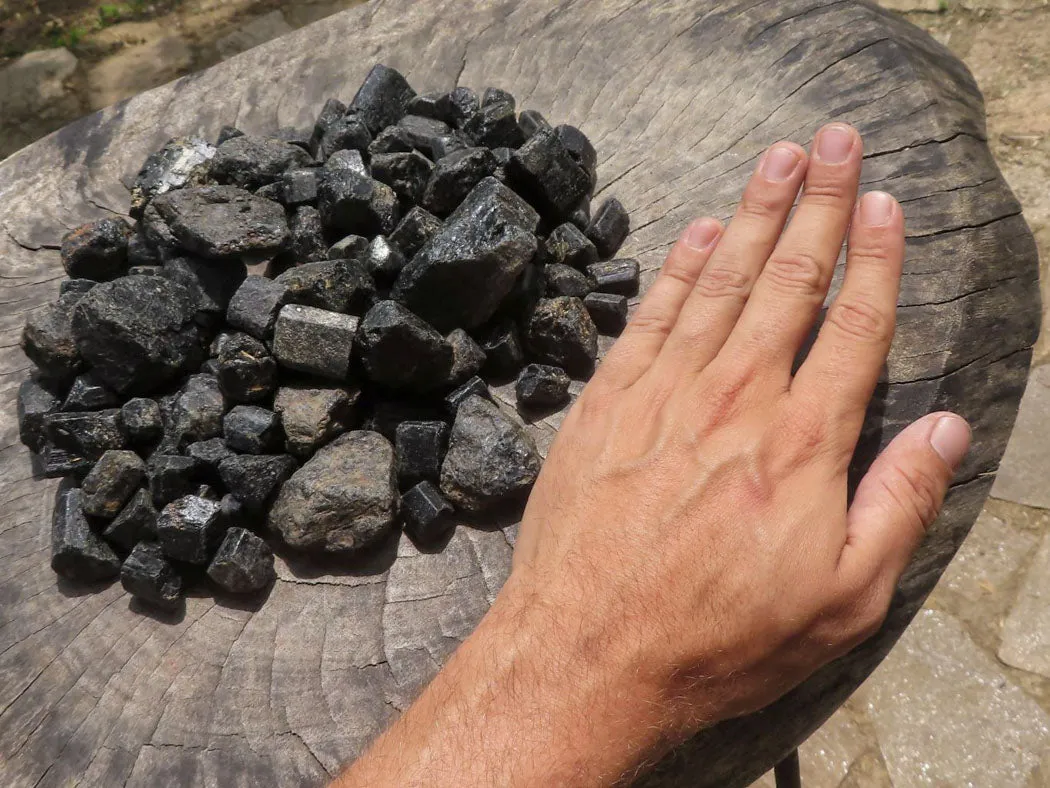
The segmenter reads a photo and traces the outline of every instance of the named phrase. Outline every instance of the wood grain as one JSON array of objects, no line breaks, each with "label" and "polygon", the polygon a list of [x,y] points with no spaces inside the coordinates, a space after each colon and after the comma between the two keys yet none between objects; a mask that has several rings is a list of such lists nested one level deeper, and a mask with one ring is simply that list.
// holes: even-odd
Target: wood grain
[{"label": "wood grain", "polygon": [[[975,425],[975,445],[938,521],[900,585],[893,611],[880,634],[761,713],[705,732],[664,760],[640,783],[653,786],[745,786],[817,728],[880,661],[916,611],[975,520],[997,468],[1023,389],[1039,316],[1035,246],[1014,199],[987,150],[981,97],[966,68],[924,33],[866,3],[853,0],[566,0],[554,3],[537,0],[375,0],[82,120],[0,163],[0,287],[6,308],[0,316],[0,560],[0,783],[6,786],[123,785],[320,785],[399,713],[483,614],[508,572],[515,528],[459,529],[443,553],[421,554],[405,541],[372,566],[334,571],[281,561],[278,582],[261,608],[198,595],[171,619],[143,614],[116,585],[84,589],[58,582],[48,566],[49,515],[56,483],[33,479],[27,453],[18,443],[13,396],[29,365],[16,346],[26,312],[55,298],[62,274],[56,249],[64,232],[85,220],[128,210],[127,186],[145,157],[176,133],[212,137],[228,122],[254,133],[310,124],[327,96],[349,99],[371,64],[379,60],[404,70],[418,90],[498,84],[555,121],[579,125],[593,138],[600,154],[600,193],[618,196],[630,210],[634,229],[624,251],[639,257],[649,283],[678,231],[697,213],[729,218],[745,179],[766,144],[785,137],[807,144],[821,123],[836,118],[854,122],[866,139],[864,183],[893,191],[904,202],[909,242],[896,339],[856,462],[858,472],[905,424],[935,408],[955,408]],[[547,446],[560,415],[533,428]]]}]

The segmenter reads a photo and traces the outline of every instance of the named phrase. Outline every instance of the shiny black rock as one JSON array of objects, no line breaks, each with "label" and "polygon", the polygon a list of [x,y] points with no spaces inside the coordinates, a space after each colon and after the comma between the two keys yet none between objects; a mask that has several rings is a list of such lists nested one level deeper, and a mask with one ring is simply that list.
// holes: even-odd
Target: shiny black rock
[{"label": "shiny black rock", "polygon": [[163,430],[163,419],[159,405],[155,400],[146,398],[134,398],[125,402],[121,409],[120,419],[131,443],[145,443],[159,436]]},{"label": "shiny black rock", "polygon": [[231,139],[218,146],[210,166],[210,174],[218,183],[235,185],[247,189],[254,189],[279,180],[283,173],[292,168],[307,166],[311,160],[310,155],[300,147],[278,139],[247,135],[242,135]]},{"label": "shiny black rock", "polygon": [[61,403],[50,391],[34,379],[27,379],[21,383],[18,393],[17,404],[17,415],[19,426],[19,434],[21,442],[37,454],[43,450],[47,442],[45,426],[47,416],[58,411]]},{"label": "shiny black rock", "polygon": [[219,470],[222,481],[231,494],[235,497],[251,512],[262,512],[276,492],[295,471],[298,465],[294,458],[288,455],[233,455],[220,462]]},{"label": "shiny black rock", "polygon": [[357,341],[363,365],[370,379],[386,387],[422,392],[442,386],[448,381],[453,361],[452,349],[435,329],[397,302],[388,300],[377,303],[364,317],[358,330]]},{"label": "shiny black rock", "polygon": [[140,540],[156,538],[156,523],[157,513],[148,490],[138,489],[124,506],[115,519],[108,523],[102,535],[109,542],[130,551]]},{"label": "shiny black rock", "polygon": [[416,151],[405,153],[391,153],[375,155],[372,159],[372,172],[375,179],[390,186],[401,200],[414,204],[421,201],[434,167],[433,163],[425,156]]},{"label": "shiny black rock", "polygon": [[516,382],[515,391],[518,405],[527,409],[543,409],[559,407],[565,404],[569,398],[570,378],[564,370],[558,367],[539,364],[529,364],[521,372]]},{"label": "shiny black rock", "polygon": [[562,264],[555,263],[544,267],[543,272],[545,283],[545,295],[549,297],[564,296],[583,298],[594,289],[594,281],[585,274],[575,268]]},{"label": "shiny black rock", "polygon": [[219,388],[224,396],[234,402],[254,402],[266,399],[272,395],[276,387],[277,371],[276,362],[263,343],[247,334],[237,333],[229,335],[219,349],[217,361],[217,377]]},{"label": "shiny black rock", "polygon": [[626,326],[628,317],[628,300],[626,296],[596,292],[588,295],[584,298],[584,304],[594,323],[599,332],[607,336],[618,336]]},{"label": "shiny black rock", "polygon": [[229,528],[207,570],[208,576],[223,589],[235,593],[250,593],[260,590],[270,584],[276,577],[273,552],[264,540],[244,528]]},{"label": "shiny black rock", "polygon": [[61,259],[63,267],[70,277],[101,281],[110,280],[126,272],[128,265],[128,244],[133,232],[131,228],[122,218],[105,218],[76,227],[63,237],[61,245]]},{"label": "shiny black rock", "polygon": [[220,503],[193,495],[185,495],[166,505],[160,513],[157,520],[158,541],[165,555],[173,559],[199,565],[207,564],[223,538],[226,528],[226,521],[222,514]]},{"label": "shiny black rock", "polygon": [[595,280],[595,291],[602,293],[608,293],[630,297],[638,294],[640,281],[640,267],[637,260],[628,258],[593,264],[587,268],[588,272]]},{"label": "shiny black rock", "polygon": [[278,252],[289,240],[289,229],[283,208],[278,203],[256,196],[236,186],[205,186],[170,192],[155,199],[153,205],[169,229],[177,245],[189,252],[209,259],[222,260],[246,254],[268,254]]},{"label": "shiny black rock", "polygon": [[223,435],[227,446],[234,451],[258,455],[278,450],[283,446],[284,436],[279,415],[274,412],[257,406],[247,405],[238,405],[227,413],[223,421]]},{"label": "shiny black rock", "polygon": [[548,264],[561,264],[574,267],[582,271],[598,261],[598,253],[594,245],[577,226],[571,223],[564,223],[551,231],[544,244],[544,261]]},{"label": "shiny black rock", "polygon": [[227,322],[232,326],[246,332],[259,340],[265,340],[271,335],[278,314],[287,301],[288,287],[263,276],[249,275],[241,284],[231,299],[227,311]]},{"label": "shiny black rock", "polygon": [[482,368],[486,359],[485,352],[469,334],[461,329],[456,329],[448,334],[445,339],[452,349],[453,353],[453,362],[448,381],[449,385],[457,386],[477,374]]},{"label": "shiny black rock", "polygon": [[396,70],[378,63],[372,68],[350,104],[350,109],[359,113],[373,134],[377,133],[384,128],[398,122],[405,114],[407,106],[416,94],[402,74]]},{"label": "shiny black rock", "polygon": [[550,219],[565,220],[582,199],[587,195],[590,188],[590,179],[585,170],[580,166],[554,130],[540,130],[514,152],[508,170],[508,179],[515,189],[524,195]]},{"label": "shiny black rock", "polygon": [[121,583],[124,589],[135,598],[150,606],[169,611],[177,607],[181,596],[182,588],[182,580],[175,568],[166,558],[160,545],[152,541],[144,541],[136,545],[120,569]]},{"label": "shiny black rock", "polygon": [[53,380],[68,384],[83,364],[74,334],[73,323],[75,308],[85,296],[69,293],[59,297],[57,302],[42,307],[33,311],[26,320],[21,339],[21,348],[31,361],[39,367],[43,375]]},{"label": "shiny black rock", "polygon": [[293,261],[297,264],[328,260],[327,250],[328,246],[320,212],[314,207],[310,205],[302,205],[295,209],[289,220],[290,243],[289,250]]},{"label": "shiny black rock", "polygon": [[568,297],[557,297],[540,301],[530,318],[526,334],[526,346],[530,357],[541,363],[562,367],[573,376],[585,378],[592,373],[597,354],[598,331],[581,299]]},{"label": "shiny black rock", "polygon": [[480,325],[490,318],[511,290],[520,273],[536,252],[537,242],[533,234],[540,218],[529,205],[499,181],[488,177],[473,190],[443,226],[403,269],[391,295],[440,331],[448,331],[458,327],[469,329]]},{"label": "shiny black rock", "polygon": [[145,476],[146,466],[135,452],[126,450],[111,450],[104,453],[84,480],[81,488],[84,495],[82,506],[86,514],[105,519],[112,519],[118,515]]},{"label": "shiny black rock", "polygon": [[409,259],[433,237],[442,228],[442,221],[426,210],[418,206],[411,209],[404,217],[388,239]]},{"label": "shiny black rock", "polygon": [[397,461],[397,475],[400,488],[405,490],[424,480],[436,482],[440,474],[441,464],[446,450],[449,430],[448,425],[442,421],[406,421],[399,424],[396,431],[395,445]]},{"label": "shiny black rock", "polygon": [[101,411],[52,413],[44,417],[46,441],[49,446],[71,452],[92,461],[97,461],[107,450],[122,449],[127,445],[127,437],[120,420],[120,411],[116,409],[99,410]]},{"label": "shiny black rock", "polygon": [[473,189],[485,178],[493,175],[498,165],[496,158],[487,147],[472,147],[452,153],[439,160],[425,188],[425,194],[422,198],[422,206],[437,216],[447,216],[453,212]]},{"label": "shiny black rock", "polygon": [[336,232],[359,234],[369,236],[393,231],[399,218],[398,197],[390,187],[352,169],[327,169],[323,171],[319,188],[318,207],[326,227]]},{"label": "shiny black rock", "polygon": [[586,235],[594,244],[602,260],[608,259],[615,255],[628,235],[630,230],[629,216],[623,205],[614,198],[609,198],[602,203],[594,214],[586,231]]},{"label": "shiny black rock", "polygon": [[53,514],[51,541],[51,567],[59,575],[78,582],[92,582],[115,577],[120,571],[120,560],[109,545],[93,532],[81,507],[83,493],[80,489],[59,490]]},{"label": "shiny black rock", "polygon": [[492,148],[502,147],[517,148],[525,141],[523,133],[519,126],[513,101],[499,101],[482,105],[480,109],[463,123],[462,129],[476,144]]},{"label": "shiny black rock", "polygon": [[443,496],[435,485],[428,481],[422,481],[403,494],[400,506],[405,533],[414,541],[423,545],[429,545],[438,541],[449,529],[451,525],[446,518],[454,509]]},{"label": "shiny black rock", "polygon": [[295,266],[279,276],[276,281],[287,288],[287,303],[304,305],[339,313],[361,315],[371,306],[375,296],[375,283],[363,265],[355,260],[328,260]]},{"label": "shiny black rock", "polygon": [[155,507],[160,508],[181,497],[192,493],[198,488],[202,472],[201,463],[193,457],[158,454],[150,458],[147,468],[151,498]]}]

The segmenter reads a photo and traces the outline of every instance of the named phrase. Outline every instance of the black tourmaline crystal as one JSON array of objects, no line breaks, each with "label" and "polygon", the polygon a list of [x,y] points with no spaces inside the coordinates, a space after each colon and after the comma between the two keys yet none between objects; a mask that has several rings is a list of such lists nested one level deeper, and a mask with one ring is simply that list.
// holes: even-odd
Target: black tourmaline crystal
[{"label": "black tourmaline crystal", "polygon": [[521,505],[539,471],[540,457],[523,423],[568,405],[571,376],[586,380],[597,361],[598,335],[620,333],[640,283],[638,262],[614,258],[630,231],[626,210],[612,197],[591,208],[598,181],[597,151],[579,127],[553,124],[501,87],[464,87],[418,95],[397,70],[377,64],[348,104],[330,97],[310,124],[249,132],[223,126],[214,145],[199,138],[177,137],[146,159],[131,188],[131,220],[110,216],[75,227],[61,240],[60,258],[67,275],[56,301],[28,314],[20,345],[34,367],[17,391],[19,438],[33,452],[32,471],[48,478],[68,477],[54,510],[53,566],[58,573],[80,581],[120,576],[124,588],[145,606],[172,612],[190,583],[236,593],[261,592],[275,579],[270,539],[307,552],[358,554],[402,533],[424,547],[439,549],[453,510],[478,511]]}]

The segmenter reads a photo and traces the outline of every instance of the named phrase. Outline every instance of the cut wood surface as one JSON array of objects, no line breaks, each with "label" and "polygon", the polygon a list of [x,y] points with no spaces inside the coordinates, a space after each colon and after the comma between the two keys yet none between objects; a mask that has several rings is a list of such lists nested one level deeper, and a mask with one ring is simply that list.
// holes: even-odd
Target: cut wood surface
[{"label": "cut wood surface", "polygon": [[[87,220],[128,211],[128,186],[145,157],[174,135],[198,134],[212,140],[224,123],[255,133],[311,124],[327,96],[349,100],[367,71],[378,60],[403,70],[418,90],[494,85],[514,91],[521,106],[581,127],[594,141],[600,155],[600,196],[615,195],[629,208],[634,229],[623,251],[639,258],[650,282],[677,233],[696,214],[730,217],[745,180],[765,146],[783,137],[807,144],[820,124],[835,118],[852,121],[865,137],[864,186],[892,191],[905,207],[908,241],[897,336],[856,462],[858,470],[908,422],[935,409],[956,409],[974,425],[974,448],[953,486],[942,514],[903,579],[883,631],[761,713],[721,725],[684,744],[639,782],[655,786],[745,786],[807,737],[878,664],[913,616],[965,536],[983,503],[1008,438],[1025,381],[1039,316],[1036,250],[1017,203],[987,151],[981,95],[965,67],[924,33],[867,3],[850,0],[563,0],[376,0],[86,118],[0,163],[0,286],[3,290],[0,531],[0,780],[3,786],[321,785],[396,717],[482,616],[507,575],[516,527],[459,528],[444,551],[422,555],[404,540],[367,567],[321,568],[283,559],[266,603],[253,608],[201,593],[170,619],[143,613],[116,584],[88,588],[59,582],[49,567],[50,514],[57,483],[33,478],[28,453],[18,442],[14,393],[30,368],[17,342],[27,312],[55,298],[62,274],[57,247],[65,231]],[[546,448],[560,419],[555,417],[533,427]]]}]

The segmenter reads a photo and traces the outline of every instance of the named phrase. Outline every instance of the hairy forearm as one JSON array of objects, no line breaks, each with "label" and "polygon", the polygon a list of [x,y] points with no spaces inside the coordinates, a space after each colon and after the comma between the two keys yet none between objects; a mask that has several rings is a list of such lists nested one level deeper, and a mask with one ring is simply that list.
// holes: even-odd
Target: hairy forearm
[{"label": "hairy forearm", "polygon": [[514,576],[484,620],[404,716],[334,784],[343,788],[421,785],[504,786],[612,784],[666,746],[667,711],[660,692],[642,666],[635,665],[628,649],[606,647],[599,635],[541,603],[529,589],[536,587]]}]

